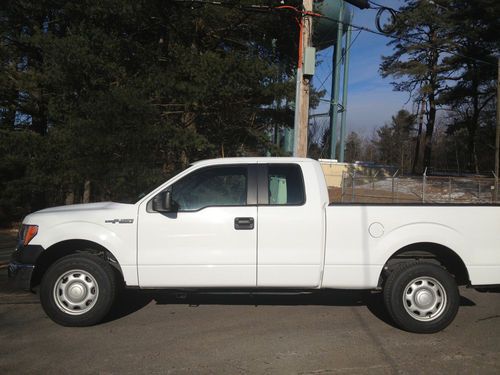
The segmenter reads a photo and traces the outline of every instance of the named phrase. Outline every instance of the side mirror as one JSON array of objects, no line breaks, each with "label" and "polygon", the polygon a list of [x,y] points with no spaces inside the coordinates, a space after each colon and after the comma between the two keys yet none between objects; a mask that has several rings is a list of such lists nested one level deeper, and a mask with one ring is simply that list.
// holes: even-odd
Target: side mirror
[{"label": "side mirror", "polygon": [[171,192],[169,191],[163,191],[155,196],[153,199],[152,203],[152,207],[153,211],[162,212],[170,212],[174,211],[174,206],[172,202]]}]

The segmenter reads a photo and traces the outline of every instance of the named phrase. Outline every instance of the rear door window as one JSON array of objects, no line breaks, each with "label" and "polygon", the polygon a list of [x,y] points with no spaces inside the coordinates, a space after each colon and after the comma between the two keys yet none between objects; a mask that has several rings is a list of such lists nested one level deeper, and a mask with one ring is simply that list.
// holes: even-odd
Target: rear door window
[{"label": "rear door window", "polygon": [[268,168],[268,201],[270,205],[301,205],[305,203],[305,194],[304,183],[301,169],[298,165],[290,164],[271,164]]}]

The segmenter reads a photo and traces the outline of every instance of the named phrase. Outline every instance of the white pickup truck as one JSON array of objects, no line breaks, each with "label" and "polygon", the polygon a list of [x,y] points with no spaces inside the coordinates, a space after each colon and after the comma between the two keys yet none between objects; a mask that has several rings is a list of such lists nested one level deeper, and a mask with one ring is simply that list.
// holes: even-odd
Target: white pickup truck
[{"label": "white pickup truck", "polygon": [[146,289],[260,291],[343,289],[382,289],[385,304],[395,323],[405,330],[416,332],[437,332],[452,322],[458,310],[460,297],[457,286],[490,287],[500,284],[500,206],[329,204],[328,192],[320,164],[314,160],[297,158],[225,158],[198,162],[143,197],[136,204],[96,203],[48,208],[29,215],[24,219],[18,245],[9,265],[9,277],[23,288],[39,290],[42,305],[47,315],[57,323],[68,326],[84,326],[99,323],[111,309],[118,286]]}]

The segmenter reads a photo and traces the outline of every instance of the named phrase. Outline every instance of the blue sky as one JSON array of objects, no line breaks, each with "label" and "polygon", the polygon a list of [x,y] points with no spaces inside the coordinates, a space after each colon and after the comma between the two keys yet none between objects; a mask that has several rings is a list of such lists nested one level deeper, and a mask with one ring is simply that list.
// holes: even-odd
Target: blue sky
[{"label": "blue sky", "polygon": [[[391,78],[383,79],[378,71],[382,55],[390,55],[393,48],[385,46],[390,38],[362,31],[350,48],[351,55],[350,60],[347,109],[347,133],[354,131],[363,136],[370,137],[375,129],[390,121],[391,116],[403,107],[412,111],[412,101],[405,104],[408,100],[408,94],[392,91]],[[324,88],[328,89],[324,99],[330,100],[332,57],[332,47],[317,53],[317,59],[322,61],[317,67],[313,83],[317,89],[324,80]],[[353,24],[366,27],[375,30],[375,22],[376,10],[361,10],[353,7],[354,15]],[[398,9],[404,1],[398,0],[378,0],[379,3]],[[311,113],[321,113],[328,112],[328,103],[324,102]],[[319,123],[327,122],[329,118],[318,119]],[[358,31],[353,30],[352,39],[356,38]]]}]

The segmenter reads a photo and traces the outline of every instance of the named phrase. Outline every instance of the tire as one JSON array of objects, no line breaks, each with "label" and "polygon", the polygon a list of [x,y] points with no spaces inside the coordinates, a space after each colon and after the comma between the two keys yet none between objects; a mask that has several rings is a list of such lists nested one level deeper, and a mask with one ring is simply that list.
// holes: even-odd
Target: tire
[{"label": "tire", "polygon": [[455,280],[445,269],[435,264],[417,261],[403,264],[392,272],[387,279],[383,291],[384,303],[391,317],[399,327],[407,331],[419,333],[433,333],[444,329],[453,321],[458,311],[460,298]]},{"label": "tire", "polygon": [[109,312],[114,302],[117,286],[116,278],[113,270],[107,262],[95,255],[82,253],[67,256],[58,260],[47,270],[42,279],[40,287],[40,298],[42,306],[47,315],[55,322],[64,326],[89,326],[99,323]]}]

